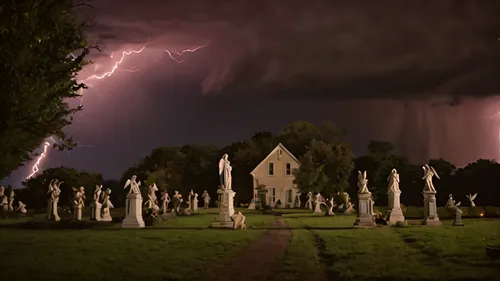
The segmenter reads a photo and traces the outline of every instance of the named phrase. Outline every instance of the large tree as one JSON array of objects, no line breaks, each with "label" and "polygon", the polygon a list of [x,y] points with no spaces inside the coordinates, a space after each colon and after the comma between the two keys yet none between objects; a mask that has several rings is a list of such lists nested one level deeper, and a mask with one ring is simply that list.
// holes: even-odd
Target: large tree
[{"label": "large tree", "polygon": [[71,115],[81,107],[70,107],[67,101],[78,96],[78,91],[86,86],[78,83],[75,77],[85,64],[84,58],[89,51],[85,37],[85,32],[88,26],[78,15],[74,1],[68,0],[7,0],[2,2],[0,13],[0,101],[2,117],[0,123],[0,179],[9,175],[14,170],[35,157],[34,152],[47,137],[54,136],[62,140],[57,147],[61,149],[74,147],[73,141],[63,133],[63,128],[71,122]]}]

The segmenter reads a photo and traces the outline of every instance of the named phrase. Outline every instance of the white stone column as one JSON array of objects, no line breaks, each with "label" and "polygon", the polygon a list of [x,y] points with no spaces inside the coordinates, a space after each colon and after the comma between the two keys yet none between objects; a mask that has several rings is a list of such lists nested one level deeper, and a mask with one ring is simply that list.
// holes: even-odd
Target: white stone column
[{"label": "white stone column", "polygon": [[73,209],[74,211],[74,219],[80,221],[82,220],[82,206],[80,205],[76,206],[75,205]]},{"label": "white stone column", "polygon": [[367,228],[376,227],[376,224],[373,218],[373,202],[370,192],[366,193],[358,194],[358,211],[357,218],[354,224],[354,227],[359,228]]},{"label": "white stone column", "polygon": [[217,193],[220,195],[220,201],[219,214],[217,220],[212,223],[212,227],[217,228],[229,228],[234,229],[234,222],[231,217],[234,213],[234,197],[236,193],[231,190],[225,190],[219,189]]},{"label": "white stone column", "polygon": [[126,212],[125,217],[121,225],[122,228],[142,228],[146,226],[142,217],[142,205],[143,199],[140,193],[131,193],[127,195],[126,204]]},{"label": "white stone column", "polygon": [[388,195],[389,199],[389,206],[388,213],[386,217],[388,219],[386,219],[389,223],[394,224],[397,222],[404,222],[405,220],[400,204],[400,197],[401,191],[399,190],[395,192],[391,190]]},{"label": "white stone column", "polygon": [[441,225],[441,223],[438,216],[436,204],[436,198],[435,196],[436,192],[432,191],[425,191],[423,192],[424,200],[424,219],[422,222],[423,225]]}]

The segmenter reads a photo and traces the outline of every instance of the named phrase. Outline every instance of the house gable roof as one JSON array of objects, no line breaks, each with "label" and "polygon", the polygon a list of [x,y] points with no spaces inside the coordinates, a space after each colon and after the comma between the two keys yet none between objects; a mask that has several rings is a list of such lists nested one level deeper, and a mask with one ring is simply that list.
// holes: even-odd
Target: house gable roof
[{"label": "house gable roof", "polygon": [[250,173],[252,176],[256,170],[264,163],[267,161],[270,156],[277,152],[278,148],[279,148],[287,154],[295,161],[299,164],[300,163],[296,157],[287,149],[280,143],[261,161]]}]

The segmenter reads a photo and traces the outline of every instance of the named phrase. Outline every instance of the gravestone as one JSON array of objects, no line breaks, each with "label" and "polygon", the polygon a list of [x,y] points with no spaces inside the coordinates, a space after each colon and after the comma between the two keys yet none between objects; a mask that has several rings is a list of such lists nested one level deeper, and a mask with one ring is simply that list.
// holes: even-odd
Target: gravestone
[{"label": "gravestone", "polygon": [[234,229],[234,222],[232,218],[235,212],[234,209],[234,197],[236,193],[229,189],[223,190],[225,189],[218,189],[217,193],[219,197],[219,214],[216,220],[212,223],[212,227],[217,228],[229,228]]},{"label": "gravestone", "polygon": [[423,225],[437,226],[441,225],[441,223],[438,216],[436,204],[436,196],[435,198],[436,193],[435,191],[427,190],[423,192],[424,200],[424,219],[422,222]]},{"label": "gravestone", "polygon": [[122,222],[121,227],[124,228],[141,228],[145,227],[145,223],[142,216],[142,205],[143,199],[140,193],[129,193],[126,198],[126,211],[125,218]]},{"label": "gravestone", "polygon": [[354,225],[355,228],[367,228],[376,227],[376,224],[373,218],[374,213],[373,208],[374,202],[370,192],[365,193],[361,193],[357,195],[359,200],[358,205],[358,215]]}]

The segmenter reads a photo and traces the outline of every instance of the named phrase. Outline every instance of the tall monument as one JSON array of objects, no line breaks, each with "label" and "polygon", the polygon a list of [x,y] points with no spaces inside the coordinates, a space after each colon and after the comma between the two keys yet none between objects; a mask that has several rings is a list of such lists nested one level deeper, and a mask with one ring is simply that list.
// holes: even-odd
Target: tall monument
[{"label": "tall monument", "polygon": [[125,217],[121,225],[122,228],[141,228],[146,227],[142,215],[142,205],[143,199],[141,194],[140,189],[141,182],[136,182],[136,175],[133,175],[125,184],[124,188],[130,187],[129,193],[126,198],[126,212]]},{"label": "tall monument", "polygon": [[405,220],[400,204],[400,196],[401,192],[399,186],[400,179],[396,169],[392,169],[392,170],[388,178],[387,177],[388,187],[388,211],[386,219],[389,223],[394,224],[398,222],[404,222]]},{"label": "tall monument", "polygon": [[439,180],[439,176],[433,167],[426,164],[422,167],[424,171],[424,175],[422,179],[424,179],[425,183],[423,192],[424,200],[424,219],[422,222],[423,225],[441,225],[441,223],[438,216],[436,204],[436,190],[433,184],[433,177],[436,176]]},{"label": "tall monument", "polygon": [[218,199],[220,203],[219,206],[219,214],[217,220],[212,223],[212,227],[219,228],[234,228],[234,222],[232,218],[235,212],[234,209],[234,197],[236,193],[232,189],[232,176],[231,174],[232,168],[228,159],[228,155],[224,154],[219,162],[219,169],[220,187],[217,191]]}]

